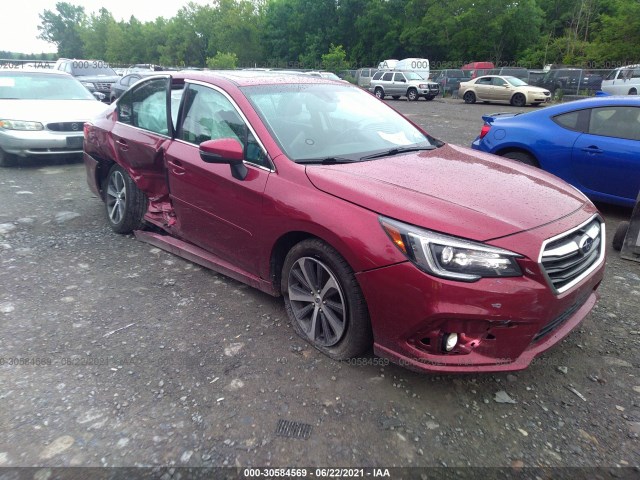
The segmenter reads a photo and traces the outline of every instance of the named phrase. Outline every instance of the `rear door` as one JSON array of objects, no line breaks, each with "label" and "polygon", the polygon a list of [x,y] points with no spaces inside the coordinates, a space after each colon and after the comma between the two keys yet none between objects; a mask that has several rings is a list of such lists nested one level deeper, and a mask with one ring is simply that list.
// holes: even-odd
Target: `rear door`
[{"label": "rear door", "polygon": [[625,106],[611,106],[591,109],[588,131],[581,135],[574,144],[572,156],[572,166],[573,174],[583,186],[593,191],[627,199],[636,199],[640,186],[640,108]]},{"label": "rear door", "polygon": [[[217,87],[196,83],[188,83],[184,90],[180,124],[177,129],[176,138],[166,153],[170,195],[177,218],[176,226],[180,236],[249,272],[255,273],[257,263],[263,196],[267,181],[273,167],[264,149],[243,114],[229,95]],[[231,137],[242,144],[248,173],[245,179],[240,180],[233,177],[229,164],[207,164],[200,158],[199,144],[205,141]]]},{"label": "rear door", "polygon": [[494,100],[492,89],[492,81],[493,77],[488,76],[477,79],[474,85],[475,86],[476,96],[481,100]]},{"label": "rear door", "polygon": [[117,121],[111,132],[117,162],[127,170],[134,179],[139,179],[138,186],[150,197],[166,193],[166,182],[164,176],[164,151],[170,141],[173,130],[170,107],[171,99],[171,76],[150,79],[125,92],[118,101],[116,109]]}]

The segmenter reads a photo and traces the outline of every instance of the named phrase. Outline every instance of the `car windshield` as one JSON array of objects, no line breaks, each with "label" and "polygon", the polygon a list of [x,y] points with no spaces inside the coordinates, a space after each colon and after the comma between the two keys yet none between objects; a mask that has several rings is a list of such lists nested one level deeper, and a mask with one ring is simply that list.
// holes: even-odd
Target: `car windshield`
[{"label": "car windshield", "polygon": [[267,85],[243,87],[243,91],[288,157],[294,161],[304,163],[314,160],[359,160],[368,155],[388,151],[398,152],[407,148],[433,148],[441,143],[422,132],[399,114],[371,95],[357,88],[333,84],[288,84],[284,85]]},{"label": "car windshield", "polygon": [[112,68],[108,67],[92,65],[86,62],[78,61],[76,65],[72,66],[72,75],[77,76],[117,76],[117,73]]},{"label": "car windshield", "polygon": [[0,99],[57,100],[95,100],[94,96],[79,82],[70,76],[64,75],[44,74],[32,73],[34,74],[11,72],[11,73],[0,73]]},{"label": "car windshield", "polygon": [[405,75],[408,80],[422,80],[425,78],[423,77],[417,73],[413,72],[405,72]]},{"label": "car windshield", "polygon": [[510,76],[504,77],[504,79],[512,85],[516,87],[527,85],[529,85],[524,81],[516,77]]}]

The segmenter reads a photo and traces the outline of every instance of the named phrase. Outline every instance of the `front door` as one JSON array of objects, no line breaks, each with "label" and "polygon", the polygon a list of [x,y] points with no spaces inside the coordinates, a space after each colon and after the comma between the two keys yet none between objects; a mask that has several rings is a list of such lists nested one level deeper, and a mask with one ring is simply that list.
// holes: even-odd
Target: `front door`
[{"label": "front door", "polygon": [[[166,158],[171,199],[177,218],[177,232],[180,236],[251,273],[256,272],[257,244],[256,238],[260,233],[263,195],[272,167],[267,155],[237,107],[223,91],[216,88],[197,84],[187,84],[183,97],[183,113],[175,140],[166,152]],[[230,165],[205,163],[200,157],[198,145],[203,141],[232,137],[243,145],[248,175],[241,180],[232,177]]]}]

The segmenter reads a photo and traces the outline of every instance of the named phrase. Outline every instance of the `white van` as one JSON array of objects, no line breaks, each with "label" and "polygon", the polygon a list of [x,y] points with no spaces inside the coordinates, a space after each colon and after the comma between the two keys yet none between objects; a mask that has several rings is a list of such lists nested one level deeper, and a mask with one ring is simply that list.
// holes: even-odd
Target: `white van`
[{"label": "white van", "polygon": [[355,77],[357,85],[366,88],[370,87],[371,78],[377,70],[376,68],[361,68],[356,71]]},{"label": "white van", "polygon": [[637,95],[640,90],[640,65],[628,65],[630,66],[621,67],[614,70],[607,75],[602,82],[601,90],[608,94],[617,95]]}]

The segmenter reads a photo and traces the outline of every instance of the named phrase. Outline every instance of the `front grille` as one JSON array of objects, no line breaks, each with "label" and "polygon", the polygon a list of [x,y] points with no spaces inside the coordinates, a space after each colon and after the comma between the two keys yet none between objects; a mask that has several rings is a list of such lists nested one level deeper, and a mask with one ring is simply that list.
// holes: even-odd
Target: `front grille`
[{"label": "front grille", "polygon": [[82,132],[83,128],[84,122],[56,122],[47,124],[47,129],[54,131],[69,132]]},{"label": "front grille", "polygon": [[604,224],[599,217],[594,217],[584,224],[549,240],[544,243],[540,258],[541,265],[552,287],[556,293],[563,293],[583,279],[603,261],[605,248]]},{"label": "front grille", "polygon": [[110,91],[111,89],[112,83],[95,83],[96,89],[100,91]]}]

